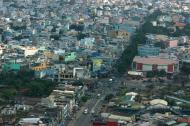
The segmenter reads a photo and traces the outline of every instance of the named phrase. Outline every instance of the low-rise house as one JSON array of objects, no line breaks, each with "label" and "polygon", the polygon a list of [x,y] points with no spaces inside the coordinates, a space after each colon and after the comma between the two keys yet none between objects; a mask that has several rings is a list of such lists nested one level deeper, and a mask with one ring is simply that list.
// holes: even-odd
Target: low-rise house
[{"label": "low-rise house", "polygon": [[80,47],[85,48],[92,49],[94,45],[95,41],[95,38],[83,38],[85,39],[81,39],[80,42]]},{"label": "low-rise house", "polygon": [[167,106],[168,104],[168,102],[164,100],[160,99],[153,99],[155,100],[151,100],[150,103],[151,106]]},{"label": "low-rise house", "polygon": [[93,71],[97,71],[100,70],[103,63],[103,60],[102,59],[94,58],[93,60],[92,58],[93,67]]},{"label": "low-rise house", "polygon": [[128,92],[130,93],[126,93],[121,99],[121,102],[119,104],[121,107],[126,108],[129,106],[131,106],[134,102],[135,104],[135,99],[138,94],[139,93],[132,92]]},{"label": "low-rise house", "polygon": [[186,25],[186,24],[181,22],[177,22],[176,21],[175,26],[181,29],[183,29]]},{"label": "low-rise house", "polygon": [[169,39],[167,42],[167,46],[170,48],[177,47],[178,45],[178,40],[176,39]]},{"label": "low-rise house", "polygon": [[[183,118],[179,118],[178,117],[177,122],[190,124],[190,118],[189,117],[185,117]],[[188,125],[183,125],[186,126]]]},{"label": "low-rise house", "polygon": [[75,61],[76,57],[77,57],[76,52],[72,52],[70,53],[66,53],[64,56],[64,61],[66,62]]},{"label": "low-rise house", "polygon": [[39,118],[24,118],[20,119],[20,120],[18,124],[21,126],[42,126],[46,125],[42,123],[44,122]]},{"label": "low-rise house", "polygon": [[21,64],[15,63],[9,63],[11,64],[7,63],[2,65],[2,70],[5,71],[19,71],[21,68]]},{"label": "low-rise house", "polygon": [[35,55],[38,51],[38,49],[34,47],[20,47],[23,51],[24,49],[24,55],[25,57]]},{"label": "low-rise house", "polygon": [[101,24],[104,24],[109,25],[109,21],[110,23],[109,18],[110,17],[105,16],[100,18],[99,18],[97,22]]},{"label": "low-rise house", "polygon": [[163,16],[159,16],[158,21],[163,22],[172,22],[172,17],[168,15],[161,15]]},{"label": "low-rise house", "polygon": [[16,108],[14,107],[6,107],[2,109],[0,114],[2,117],[2,121],[4,125],[9,124],[13,125],[14,123],[15,125],[16,119]]},{"label": "low-rise house", "polygon": [[103,14],[103,8],[102,7],[98,7],[97,9],[96,7],[96,13],[98,17],[102,16]]},{"label": "low-rise house", "polygon": [[131,27],[127,24],[115,24],[114,27],[114,31],[113,29],[110,33],[111,37],[116,38],[122,38],[129,39],[132,33],[134,33],[135,29]]}]

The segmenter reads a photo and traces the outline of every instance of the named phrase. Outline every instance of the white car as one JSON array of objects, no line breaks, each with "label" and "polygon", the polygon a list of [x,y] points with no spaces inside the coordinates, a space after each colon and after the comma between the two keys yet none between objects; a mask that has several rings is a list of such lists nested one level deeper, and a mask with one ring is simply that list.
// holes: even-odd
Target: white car
[{"label": "white car", "polygon": [[125,124],[123,125],[127,124],[127,122],[122,120],[118,120],[118,124]]},{"label": "white car", "polygon": [[101,94],[97,94],[97,97],[100,97]]},{"label": "white car", "polygon": [[111,82],[114,80],[111,78],[108,80]]},{"label": "white car", "polygon": [[86,108],[83,113],[86,114],[88,114],[88,108]]},{"label": "white car", "polygon": [[91,113],[92,114],[96,113],[95,112],[92,108]]}]

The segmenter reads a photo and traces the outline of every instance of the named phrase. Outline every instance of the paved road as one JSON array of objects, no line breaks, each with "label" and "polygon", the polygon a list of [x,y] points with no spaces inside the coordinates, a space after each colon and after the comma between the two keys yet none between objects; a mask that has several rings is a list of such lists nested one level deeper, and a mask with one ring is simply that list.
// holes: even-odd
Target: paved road
[{"label": "paved road", "polygon": [[190,101],[180,98],[178,98],[174,96],[172,96],[166,95],[165,97],[176,100],[177,101],[179,101],[185,103],[190,104]]},{"label": "paved road", "polygon": [[[103,102],[102,102],[107,94],[114,93],[116,93],[116,88],[119,87],[119,82],[120,84],[119,80],[113,82],[109,82],[109,79],[104,79],[106,80],[102,80],[98,81],[98,87],[94,93],[92,93],[92,98],[86,102],[84,106],[82,107],[81,107],[80,111],[77,112],[76,117],[76,118],[71,121],[68,125],[69,126],[90,126],[91,124],[91,119],[93,119],[93,118],[90,112],[93,110],[97,113],[98,113],[101,107]],[[88,114],[84,114],[83,111],[87,108],[89,109],[89,113]],[[102,95],[98,98],[97,99],[97,94],[101,93],[100,94]],[[111,86],[108,86],[109,85]]]},{"label": "paved road", "polygon": [[[96,108],[95,108],[99,103],[100,99],[93,98],[93,99],[88,100],[82,108],[81,106],[81,108],[77,113],[75,119],[74,119],[67,125],[70,126],[90,126],[91,121],[92,117],[92,115],[90,113],[92,110],[96,110]],[[86,108],[90,109],[89,110],[89,113],[87,114],[85,114],[83,113]]]}]

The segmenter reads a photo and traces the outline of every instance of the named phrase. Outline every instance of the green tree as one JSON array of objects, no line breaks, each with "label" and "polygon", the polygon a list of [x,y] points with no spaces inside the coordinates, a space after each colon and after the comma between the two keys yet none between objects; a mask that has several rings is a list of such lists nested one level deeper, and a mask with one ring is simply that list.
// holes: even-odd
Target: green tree
[{"label": "green tree", "polygon": [[36,97],[48,96],[52,91],[54,89],[55,85],[52,81],[46,80],[39,80],[34,78],[34,72],[32,71],[20,71],[16,73],[12,72],[8,72],[0,73],[0,83],[4,85],[8,86],[8,88],[12,89],[12,91],[11,96],[9,90],[6,92],[2,91],[3,97],[13,96],[15,95],[15,91],[19,91],[23,89],[27,89],[29,92],[25,95]]},{"label": "green tree", "polygon": [[81,97],[81,99],[82,102],[88,102],[86,101],[90,98],[88,96],[85,96]]},{"label": "green tree", "polygon": [[1,92],[2,96],[2,98],[6,100],[6,101],[13,100],[13,99],[16,94],[16,90],[14,89],[8,89],[4,90]]},{"label": "green tree", "polygon": [[105,100],[109,102],[114,96],[113,94],[109,94],[105,96]]},{"label": "green tree", "polygon": [[160,70],[159,72],[158,70],[157,76],[160,77],[165,77],[166,75],[166,71],[164,70]]},{"label": "green tree", "polygon": [[152,71],[148,71],[147,74],[148,79],[149,78],[153,78],[155,75],[156,74]]},{"label": "green tree", "polygon": [[188,63],[186,63],[188,64],[184,63],[181,69],[182,72],[188,75],[190,75],[190,65],[189,67]]},{"label": "green tree", "polygon": [[140,9],[141,8],[143,7],[143,4],[139,1],[138,0],[137,5]]},{"label": "green tree", "polygon": [[87,38],[87,35],[81,32],[79,32],[77,36],[77,39],[80,40],[85,38],[86,36]]},{"label": "green tree", "polygon": [[148,6],[148,10],[149,10],[153,9],[153,6]]}]

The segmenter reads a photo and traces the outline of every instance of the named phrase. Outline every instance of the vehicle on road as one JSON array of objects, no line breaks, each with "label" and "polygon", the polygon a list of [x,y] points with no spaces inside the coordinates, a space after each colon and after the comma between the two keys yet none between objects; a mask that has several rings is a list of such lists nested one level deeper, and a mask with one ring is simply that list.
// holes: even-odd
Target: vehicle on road
[{"label": "vehicle on road", "polygon": [[83,111],[84,114],[88,114],[88,108],[84,109],[84,113]]},{"label": "vehicle on road", "polygon": [[96,113],[95,112],[92,108],[91,113],[92,114]]},{"label": "vehicle on road", "polygon": [[127,124],[127,122],[122,120],[118,120],[118,124],[123,124],[123,125]]},{"label": "vehicle on road", "polygon": [[100,97],[100,94],[97,94],[97,97]]}]

